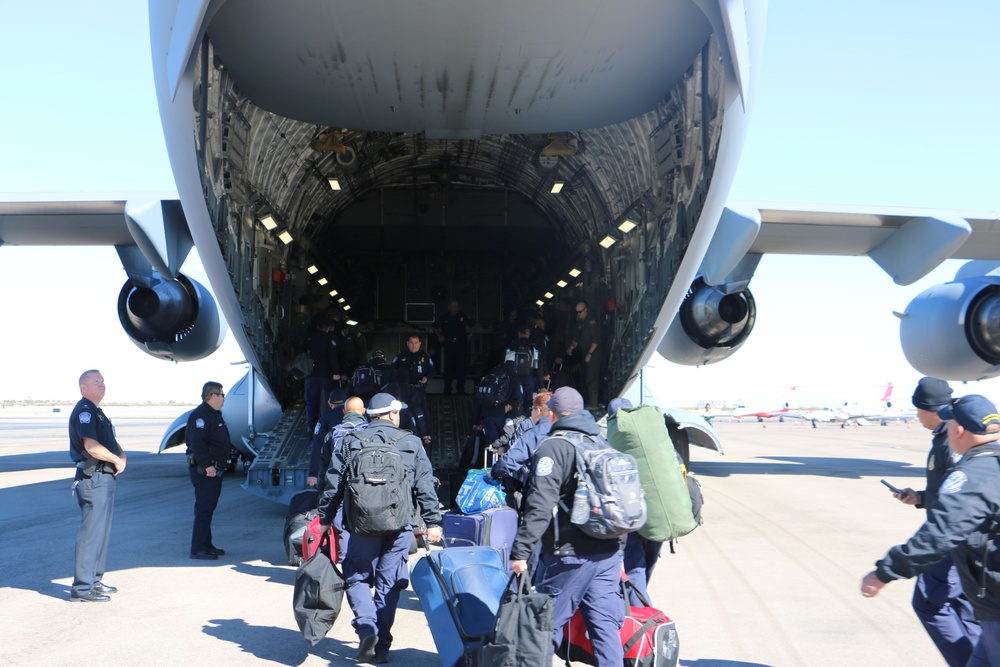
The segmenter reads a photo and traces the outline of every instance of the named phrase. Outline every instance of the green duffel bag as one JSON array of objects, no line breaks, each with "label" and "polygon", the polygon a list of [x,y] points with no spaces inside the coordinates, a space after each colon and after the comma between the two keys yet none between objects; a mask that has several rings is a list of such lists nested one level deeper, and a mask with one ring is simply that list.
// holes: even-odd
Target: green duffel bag
[{"label": "green duffel bag", "polygon": [[648,540],[663,542],[688,534],[696,528],[698,524],[694,516],[688,486],[680,466],[661,411],[658,407],[643,405],[633,409],[621,408],[607,421],[607,440],[616,450],[633,455],[638,465],[641,485],[645,493],[647,508],[647,521],[637,532]]}]

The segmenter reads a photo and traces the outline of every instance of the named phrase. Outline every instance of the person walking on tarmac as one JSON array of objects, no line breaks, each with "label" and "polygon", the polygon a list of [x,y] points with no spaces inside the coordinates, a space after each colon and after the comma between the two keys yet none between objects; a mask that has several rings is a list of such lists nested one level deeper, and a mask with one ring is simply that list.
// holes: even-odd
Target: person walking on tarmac
[{"label": "person walking on tarmac", "polygon": [[982,633],[967,663],[969,667],[1000,666],[1000,570],[997,566],[1000,555],[994,537],[1000,524],[1000,460],[1000,415],[992,401],[980,395],[968,395],[952,401],[938,410],[940,418],[947,421],[948,440],[952,449],[961,459],[951,469],[939,488],[937,498],[929,508],[926,521],[906,543],[893,547],[861,581],[861,592],[864,597],[874,597],[888,583],[894,580],[913,577],[929,570],[950,553],[957,568],[962,586],[982,627]]},{"label": "person walking on tarmac", "polygon": [[70,454],[77,467],[73,487],[82,516],[76,539],[75,568],[71,599],[88,602],[103,602],[111,600],[109,594],[117,592],[117,588],[103,582],[113,513],[117,476],[125,470],[127,456],[116,440],[113,426],[99,406],[106,390],[104,379],[99,370],[88,370],[79,377],[81,398],[72,411],[69,421]]},{"label": "person walking on tarmac", "polygon": [[216,382],[208,382],[203,385],[201,405],[192,411],[188,419],[186,428],[187,454],[190,478],[195,491],[195,502],[190,557],[199,560],[216,560],[226,552],[215,546],[212,539],[211,522],[221,494],[223,472],[232,446],[229,432],[221,412],[225,399],[222,385]]},{"label": "person walking on tarmac", "polygon": [[525,500],[524,518],[515,538],[511,552],[511,571],[519,574],[527,571],[529,559],[536,543],[541,540],[541,572],[535,587],[552,598],[553,655],[562,641],[564,628],[578,607],[582,612],[598,667],[621,667],[624,659],[619,630],[624,621],[625,606],[620,581],[622,562],[620,539],[601,539],[590,537],[571,522],[567,508],[573,507],[573,497],[577,487],[575,445],[560,436],[560,432],[575,431],[600,437],[600,429],[591,414],[585,410],[582,395],[571,387],[561,387],[549,399],[551,433],[538,446]]},{"label": "person walking on tarmac", "polygon": [[[912,607],[931,638],[950,667],[965,667],[981,633],[981,626],[975,617],[972,605],[963,593],[957,569],[950,555],[946,555],[942,560],[917,576],[912,601]],[[938,378],[924,377],[919,381],[912,398],[920,424],[933,432],[932,445],[927,460],[925,489],[922,493],[909,488],[901,489],[902,493],[893,495],[903,503],[927,510],[928,514],[937,497],[942,483],[952,467],[960,459],[951,450],[948,443],[947,426],[938,415],[937,410],[951,402],[952,390],[948,383]]]},{"label": "person walking on tarmac", "polygon": [[[401,590],[408,585],[408,557],[413,538],[411,524],[389,534],[377,536],[360,535],[355,529],[349,505],[344,507],[343,526],[351,533],[342,562],[348,602],[355,616],[352,624],[359,638],[358,662],[386,663],[393,638],[391,632]],[[319,513],[321,526],[330,526],[344,503],[349,474],[348,460],[359,455],[365,443],[370,441],[389,442],[399,435],[399,411],[407,407],[388,393],[379,393],[371,398],[367,411],[372,421],[363,431],[346,433],[342,446],[335,449],[327,478],[327,489],[320,502]],[[439,503],[433,481],[432,467],[420,440],[405,430],[395,445],[401,457],[412,496],[416,498],[421,516],[427,527],[427,540],[439,543],[442,533]],[[412,504],[408,516],[413,517]]]}]

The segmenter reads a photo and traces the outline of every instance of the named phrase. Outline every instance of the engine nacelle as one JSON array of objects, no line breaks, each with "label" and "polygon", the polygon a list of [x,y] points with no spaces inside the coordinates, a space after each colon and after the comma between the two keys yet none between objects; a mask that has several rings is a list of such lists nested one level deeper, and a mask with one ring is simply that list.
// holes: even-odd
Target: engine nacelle
[{"label": "engine nacelle", "polygon": [[675,318],[658,347],[658,352],[668,360],[678,364],[697,366],[720,361],[730,356],[745,342],[753,327],[756,315],[755,299],[747,288],[727,293],[725,285],[709,286],[699,277],[692,285]]},{"label": "engine nacelle", "polygon": [[166,280],[154,271],[151,288],[129,280],[123,287],[118,298],[118,313],[121,324],[136,346],[151,356],[172,361],[193,361],[206,357],[219,348],[224,338],[226,330],[213,297],[201,284],[178,273],[178,280]]},{"label": "engine nacelle", "polygon": [[903,352],[908,362],[917,370],[926,375],[947,380],[980,380],[1000,375],[1000,276],[989,275],[962,279],[929,288],[913,299],[908,306],[900,326],[900,336]]}]

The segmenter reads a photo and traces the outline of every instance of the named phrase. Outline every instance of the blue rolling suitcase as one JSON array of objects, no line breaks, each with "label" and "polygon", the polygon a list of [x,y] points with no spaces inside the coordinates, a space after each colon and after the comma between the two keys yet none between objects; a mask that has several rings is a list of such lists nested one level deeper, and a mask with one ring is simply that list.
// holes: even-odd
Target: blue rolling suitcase
[{"label": "blue rolling suitcase", "polygon": [[479,514],[466,515],[450,512],[445,514],[442,523],[445,544],[449,547],[479,545],[493,547],[501,552],[506,566],[518,527],[518,514],[513,508],[501,507],[487,510]]},{"label": "blue rolling suitcase", "polygon": [[474,663],[483,640],[492,630],[509,577],[504,559],[499,551],[491,547],[474,546],[447,548],[430,552],[415,564],[410,576],[410,582],[419,599],[443,666],[452,667]]}]

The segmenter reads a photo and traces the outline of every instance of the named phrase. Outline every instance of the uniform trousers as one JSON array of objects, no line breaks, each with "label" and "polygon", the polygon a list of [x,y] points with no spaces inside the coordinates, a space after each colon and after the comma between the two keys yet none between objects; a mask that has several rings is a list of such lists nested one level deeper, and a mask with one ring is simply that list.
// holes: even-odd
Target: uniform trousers
[{"label": "uniform trousers", "polygon": [[515,376],[514,380],[520,388],[520,407],[525,416],[530,416],[534,394],[536,390],[536,383],[534,375],[525,375],[523,376]]},{"label": "uniform trousers", "polygon": [[213,516],[221,494],[222,482],[222,476],[209,477],[198,472],[196,466],[189,466],[189,471],[195,494],[194,519],[191,544],[191,554],[207,552],[214,547],[211,528]]},{"label": "uniform trousers", "polygon": [[585,401],[585,406],[591,406],[596,405],[598,401],[600,365],[600,359],[597,353],[591,356],[591,361],[583,363],[582,380],[581,384],[583,389],[582,393]]},{"label": "uniform trousers", "polygon": [[100,582],[105,571],[107,553],[114,507],[114,499],[116,487],[116,479],[113,474],[96,470],[90,478],[81,479],[76,486],[76,495],[78,504],[81,510],[82,521],[77,533],[75,557],[75,575],[72,590],[77,593],[84,593],[90,591],[94,585]]},{"label": "uniform trousers", "polygon": [[[638,532],[628,533],[624,554],[624,568],[629,580],[633,586],[649,601],[648,582],[656,562],[659,558],[662,542],[652,541],[642,537]],[[634,591],[629,590],[631,606],[643,606]]]},{"label": "uniform trousers", "polygon": [[332,378],[322,377],[310,377],[305,379],[304,386],[304,400],[306,404],[307,425],[310,433],[314,431],[317,422],[329,409],[328,397],[336,385]]},{"label": "uniform trousers", "polygon": [[619,631],[624,621],[625,605],[621,590],[622,551],[609,554],[560,556],[544,553],[540,557],[542,568],[535,589],[552,597],[553,655],[562,641],[565,627],[578,607],[582,614],[593,649],[597,667],[622,667],[624,656]]},{"label": "uniform trousers", "polygon": [[981,621],[982,633],[966,667],[1000,667],[1000,621]]},{"label": "uniform trousers", "polygon": [[974,614],[972,606],[964,595],[958,573],[951,556],[948,556],[917,577],[912,600],[912,607],[931,638],[950,667],[965,667],[981,633],[981,627]]},{"label": "uniform trousers", "polygon": [[444,383],[444,394],[452,393],[453,382],[455,386],[455,393],[462,395],[465,391],[465,381],[468,353],[468,342],[464,341],[448,342],[443,343],[445,368],[443,373]]},{"label": "uniform trousers", "polygon": [[346,587],[346,597],[355,617],[351,623],[360,638],[377,632],[378,640],[375,646],[376,652],[387,652],[392,642],[391,628],[393,624],[401,590],[408,585],[409,578],[407,563],[413,536],[411,530],[407,528],[397,533],[382,537],[351,535],[342,564]]}]

